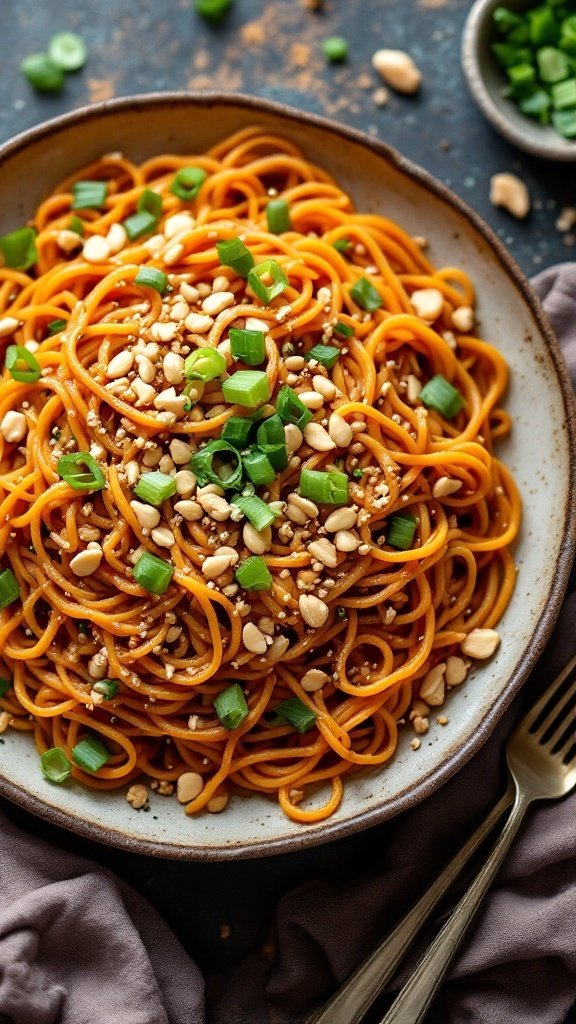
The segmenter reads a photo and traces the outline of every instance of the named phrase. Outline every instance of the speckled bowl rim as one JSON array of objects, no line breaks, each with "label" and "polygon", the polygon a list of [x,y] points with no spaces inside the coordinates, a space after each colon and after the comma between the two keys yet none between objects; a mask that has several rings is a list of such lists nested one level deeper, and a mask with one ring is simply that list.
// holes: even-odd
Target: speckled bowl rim
[{"label": "speckled bowl rim", "polygon": [[552,328],[530,283],[493,231],[472,208],[428,172],[401,155],[397,150],[355,129],[339,124],[328,118],[300,111],[287,105],[246,95],[211,92],[177,92],[150,93],[115,99],[80,108],[42,123],[16,136],[0,147],[0,162],[26,148],[28,144],[47,138],[55,131],[98,118],[104,114],[179,105],[183,107],[225,105],[272,116],[287,123],[305,123],[330,132],[334,137],[366,147],[465,217],[489,245],[495,258],[530,310],[549,349],[564,403],[569,457],[569,485],[564,514],[564,531],[555,573],[544,612],[529,642],[512,671],[506,688],[498,697],[473,735],[409,791],[385,801],[382,806],[353,814],[342,822],[327,821],[322,827],[277,839],[225,846],[182,845],[132,837],[52,807],[7,780],[0,778],[0,794],[31,813],[92,840],[139,854],[186,861],[223,861],[294,852],[347,836],[375,825],[419,803],[438,789],[480,749],[538,661],[555,623],[568,582],[576,548],[576,409],[571,381]]},{"label": "speckled bowl rim", "polygon": [[512,122],[495,102],[486,86],[478,55],[478,37],[481,26],[490,13],[490,9],[495,0],[476,0],[468,14],[463,31],[461,50],[461,62],[471,95],[486,118],[501,135],[515,146],[532,155],[549,161],[576,162],[576,143],[548,134],[542,136],[542,143],[538,143],[530,135],[525,135]]}]

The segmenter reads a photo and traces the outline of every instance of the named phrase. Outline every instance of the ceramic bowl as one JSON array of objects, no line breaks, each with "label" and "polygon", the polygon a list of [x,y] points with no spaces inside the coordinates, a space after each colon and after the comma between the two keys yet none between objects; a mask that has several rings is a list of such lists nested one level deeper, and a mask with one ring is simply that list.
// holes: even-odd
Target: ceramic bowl
[{"label": "ceramic bowl", "polygon": [[[522,114],[514,101],[503,96],[502,91],[508,80],[490,51],[490,46],[497,38],[492,22],[492,14],[495,8],[502,4],[503,0],[476,0],[467,17],[462,40],[462,63],[471,93],[481,111],[499,133],[510,142],[526,152],[543,159],[568,162],[576,160],[576,141],[564,139],[549,125],[540,125],[534,120]],[[516,11],[523,11],[535,4],[526,0],[504,0],[504,6]]]},{"label": "ceramic bowl", "polygon": [[450,694],[446,709],[450,725],[441,728],[434,721],[418,753],[410,749],[408,729],[402,737],[394,760],[381,771],[359,773],[347,781],[341,808],[326,822],[306,827],[287,820],[275,803],[259,796],[233,797],[225,813],[187,818],[176,801],[151,794],[151,813],[136,813],[126,802],[124,792],[93,792],[74,784],[55,787],[42,778],[32,739],[7,731],[0,746],[0,793],[37,814],[88,837],[141,853],[184,859],[229,859],[297,850],[363,829],[405,809],[432,793],[479,749],[537,661],[551,630],[565,589],[574,551],[575,493],[575,435],[572,390],[557,344],[531,287],[490,229],[455,194],[381,142],[323,119],[255,99],[219,95],[159,94],[112,101],[74,112],[40,126],[10,141],[0,151],[0,232],[18,227],[59,179],[105,152],[121,149],[135,161],[166,151],[197,153],[231,133],[254,122],[297,143],[311,160],[323,166],[350,192],[358,208],[393,217],[410,232],[428,237],[430,258],[439,266],[463,265],[477,286],[480,334],[499,346],[511,367],[511,381],[506,404],[514,422],[511,436],[502,447],[502,456],[516,477],[524,502],[524,520],[515,555],[519,570],[516,592],[500,626],[502,643],[494,659],[473,671],[466,684]]}]

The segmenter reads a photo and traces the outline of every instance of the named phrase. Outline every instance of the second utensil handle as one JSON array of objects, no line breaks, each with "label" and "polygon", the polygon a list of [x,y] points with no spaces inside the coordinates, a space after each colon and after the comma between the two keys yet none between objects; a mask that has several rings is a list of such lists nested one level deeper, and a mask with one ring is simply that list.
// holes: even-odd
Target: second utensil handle
[{"label": "second utensil handle", "polygon": [[517,792],[513,808],[501,834],[484,864],[444,926],[397,997],[380,1024],[420,1024],[433,999],[462,940],[471,923],[484,895],[492,882],[518,830],[530,801]]}]

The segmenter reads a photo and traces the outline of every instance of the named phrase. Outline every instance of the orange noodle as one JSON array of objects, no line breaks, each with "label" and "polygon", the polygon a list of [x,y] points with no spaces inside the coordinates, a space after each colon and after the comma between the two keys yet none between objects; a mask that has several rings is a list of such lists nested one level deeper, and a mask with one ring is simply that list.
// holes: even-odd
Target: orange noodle
[{"label": "orange noodle", "polygon": [[[422,252],[426,245],[383,216],[355,211],[350,196],[288,141],[254,127],[237,133],[200,156],[164,154],[137,165],[118,153],[106,155],[59,184],[34,215],[35,253],[17,257],[5,235],[0,241],[6,264],[0,271],[0,325],[5,365],[0,393],[0,724],[32,733],[41,755],[60,747],[65,774],[94,789],[112,789],[148,779],[161,794],[177,790],[187,813],[222,810],[234,789],[274,795],[287,816],[303,823],[325,819],[339,806],[348,774],[381,766],[395,754],[398,723],[413,729],[413,747],[452,686],[463,683],[473,657],[490,656],[500,639],[495,630],[513,591],[515,572],[510,546],[520,525],[520,501],[512,476],[494,455],[493,441],[509,432],[509,418],[498,405],[507,384],[507,367],[496,348],[472,335],[474,288],[461,268],[435,269]],[[220,243],[237,239],[235,256]],[[239,421],[243,439],[228,440]]]}]

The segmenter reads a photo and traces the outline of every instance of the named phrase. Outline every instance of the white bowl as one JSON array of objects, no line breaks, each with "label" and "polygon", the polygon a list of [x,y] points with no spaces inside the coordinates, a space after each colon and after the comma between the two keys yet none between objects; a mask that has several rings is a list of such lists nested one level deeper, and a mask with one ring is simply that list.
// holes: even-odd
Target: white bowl
[{"label": "white bowl", "polygon": [[450,695],[446,708],[450,723],[443,728],[433,723],[418,753],[411,750],[407,733],[402,736],[394,760],[382,769],[347,778],[343,804],[327,822],[304,827],[285,818],[275,803],[259,796],[233,797],[225,813],[187,818],[178,803],[152,794],[151,813],[136,813],[126,804],[124,792],[92,792],[76,784],[52,786],[40,775],[37,752],[29,735],[6,733],[0,746],[0,792],[33,812],[91,838],[142,853],[186,859],[222,859],[284,852],[334,839],[383,820],[430,795],[486,741],[500,716],[535,664],[551,631],[567,582],[574,552],[576,444],[572,389],[556,343],[532,288],[489,228],[464,203],[433,178],[381,143],[326,120],[255,99],[216,95],[161,94],[112,101],[72,113],[35,128],[6,144],[0,151],[0,232],[15,228],[63,176],[105,152],[120,149],[136,160],[166,151],[199,152],[230,133],[255,122],[292,140],[315,162],[325,167],[351,194],[358,208],[391,216],[409,231],[430,239],[430,257],[439,266],[463,265],[477,286],[480,334],[500,347],[512,370],[507,406],[514,422],[511,436],[502,447],[502,457],[516,476],[524,501],[524,518],[515,556],[520,570],[515,594],[500,626],[503,641],[497,655]]}]

